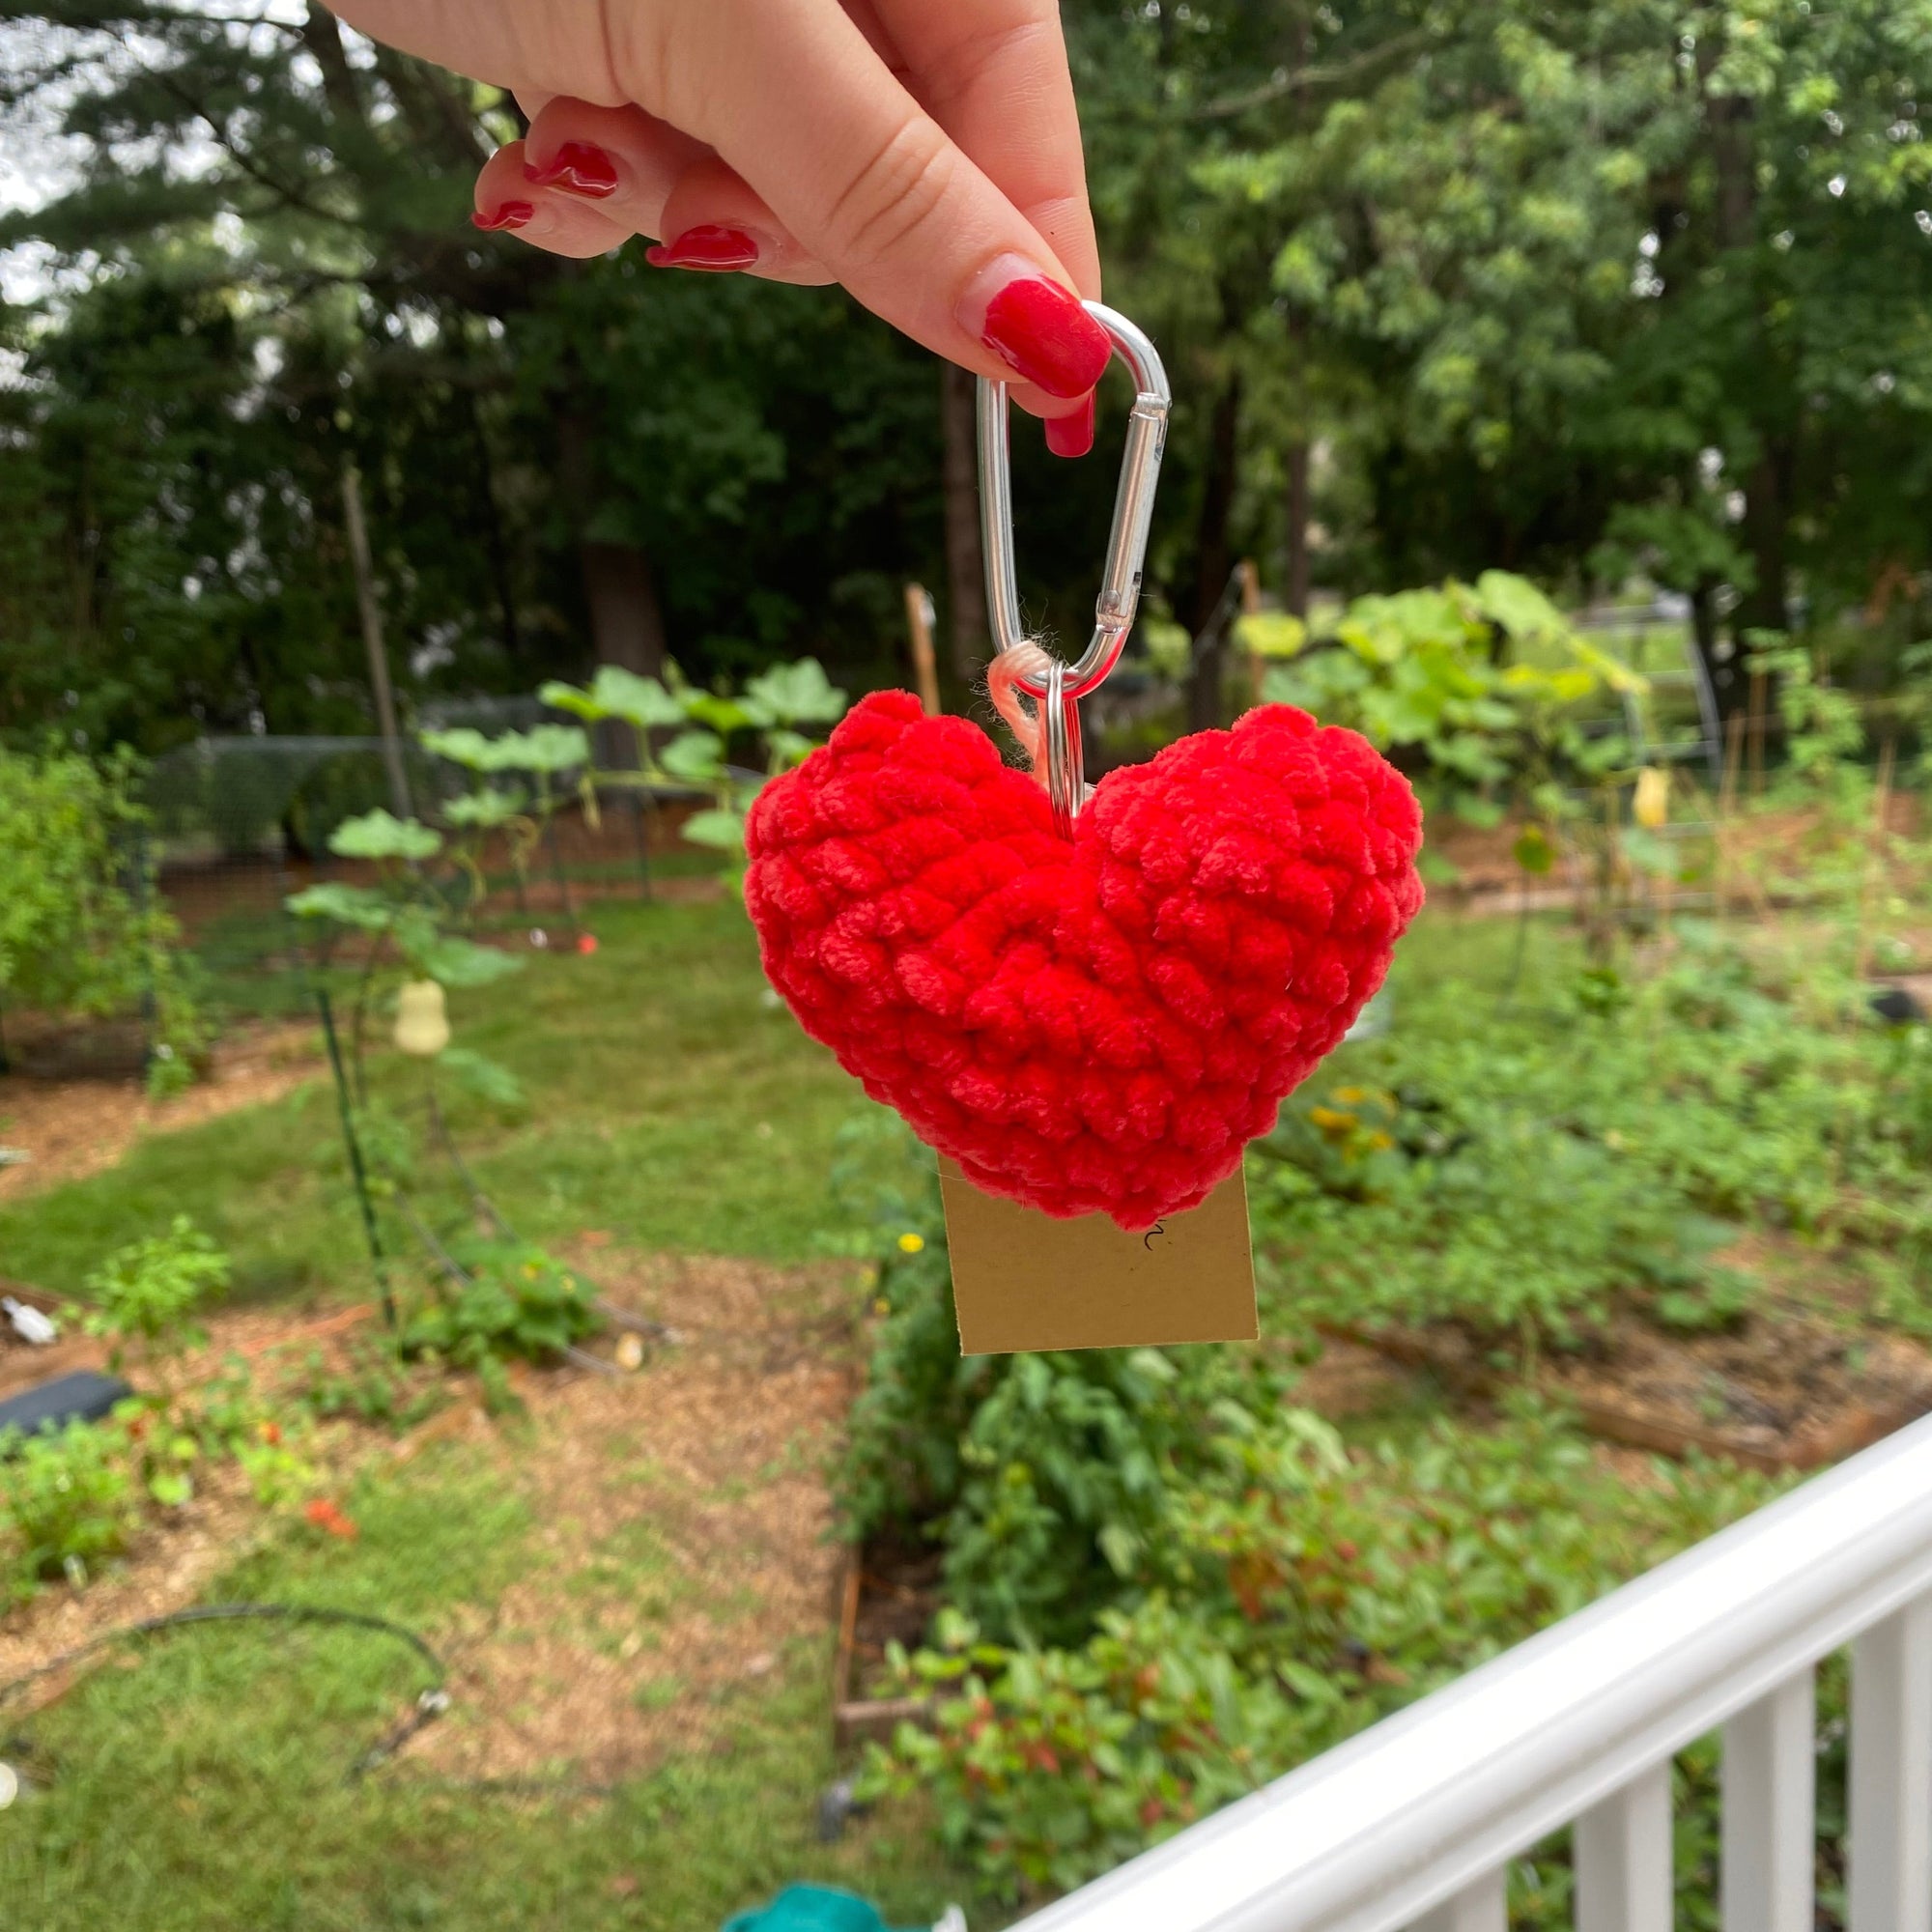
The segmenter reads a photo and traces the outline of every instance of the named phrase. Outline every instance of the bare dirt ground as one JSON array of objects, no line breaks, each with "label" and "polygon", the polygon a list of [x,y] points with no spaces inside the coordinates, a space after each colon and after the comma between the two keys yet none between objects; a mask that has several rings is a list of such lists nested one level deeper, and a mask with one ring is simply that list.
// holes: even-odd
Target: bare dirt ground
[{"label": "bare dirt ground", "polygon": [[214,1048],[208,1076],[181,1094],[162,1099],[150,1098],[137,1072],[87,1079],[45,1078],[20,1072],[0,1078],[0,1146],[27,1153],[26,1161],[0,1166],[0,1203],[115,1166],[144,1136],[192,1126],[242,1108],[277,1099],[326,1067],[314,1024],[260,1022],[231,1027]]},{"label": "bare dirt ground", "polygon": [[788,1644],[828,1637],[839,1561],[826,1474],[853,1391],[851,1270],[842,1264],[790,1270],[709,1258],[613,1259],[598,1255],[597,1276],[616,1301],[669,1324],[680,1339],[633,1377],[530,1377],[528,1432],[488,1434],[476,1419],[463,1425],[533,1502],[543,1559],[499,1600],[443,1637],[455,1704],[448,1718],[420,1736],[406,1756],[452,1776],[557,1775],[605,1782],[709,1738],[719,1700],[772,1674]]}]

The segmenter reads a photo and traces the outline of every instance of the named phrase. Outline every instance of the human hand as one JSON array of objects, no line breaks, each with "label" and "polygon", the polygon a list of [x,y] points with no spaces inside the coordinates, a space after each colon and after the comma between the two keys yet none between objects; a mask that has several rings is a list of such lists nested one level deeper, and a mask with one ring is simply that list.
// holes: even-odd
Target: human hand
[{"label": "human hand", "polygon": [[636,234],[663,239],[648,254],[656,266],[739,270],[785,282],[842,282],[860,301],[920,342],[972,371],[1014,383],[1014,399],[1047,419],[1048,443],[1062,455],[1083,455],[1093,440],[1093,386],[1108,363],[1109,339],[1069,290],[1097,297],[1099,274],[1077,121],[1056,0],[340,0],[340,16],[370,36],[513,92],[531,121],[527,139],[505,146],[481,170],[475,220],[566,256],[602,254]]}]

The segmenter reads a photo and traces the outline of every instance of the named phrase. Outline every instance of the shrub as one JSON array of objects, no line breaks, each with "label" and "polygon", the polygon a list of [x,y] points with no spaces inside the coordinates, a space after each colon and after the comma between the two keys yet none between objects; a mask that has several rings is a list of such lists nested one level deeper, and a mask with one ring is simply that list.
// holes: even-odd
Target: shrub
[{"label": "shrub", "polygon": [[134,1486],[126,1433],[118,1426],[75,1422],[59,1431],[21,1435],[15,1431],[0,1432],[0,1521],[14,1547],[16,1572],[15,1596],[30,1595],[38,1578],[83,1575],[86,1566],[120,1550],[135,1520]]},{"label": "shrub", "polygon": [[459,1365],[479,1370],[507,1358],[549,1360],[601,1326],[592,1287],[538,1246],[509,1238],[470,1243],[459,1255],[469,1278],[442,1299],[416,1313],[406,1328],[402,1344],[409,1352],[431,1350]]},{"label": "shrub", "polygon": [[0,749],[0,991],[10,1003],[96,1016],[126,1012],[151,1001],[155,1020],[151,1086],[169,1092],[186,1080],[205,1037],[179,945],[179,933],[135,853],[135,836],[147,816],[131,795],[138,767],[130,753],[97,762],[77,753],[58,751],[30,754]]},{"label": "shrub", "polygon": [[902,1727],[891,1749],[873,1752],[867,1780],[873,1793],[923,1789],[936,1804],[943,1833],[993,1888],[1010,1896],[1079,1884],[1444,1683],[1759,1504],[1773,1485],[1708,1465],[1658,1469],[1652,1484],[1629,1485],[1600,1467],[1559,1413],[1520,1400],[1493,1432],[1439,1421],[1422,1440],[1348,1454],[1324,1424],[1293,1411],[1221,1435],[1197,1483],[1176,1495],[1147,1567],[1151,1588],[1100,1613],[1097,1632],[1081,1643],[1040,1650],[988,1642],[968,1617],[942,1617],[935,1647],[897,1660],[903,1687],[936,1697],[933,1732]]},{"label": "shrub", "polygon": [[176,1215],[166,1235],[151,1236],[119,1249],[87,1278],[94,1304],[82,1317],[86,1333],[110,1339],[111,1358],[118,1368],[129,1345],[137,1342],[148,1360],[163,1358],[204,1338],[192,1320],[195,1310],[230,1283],[230,1259],[185,1215]]}]

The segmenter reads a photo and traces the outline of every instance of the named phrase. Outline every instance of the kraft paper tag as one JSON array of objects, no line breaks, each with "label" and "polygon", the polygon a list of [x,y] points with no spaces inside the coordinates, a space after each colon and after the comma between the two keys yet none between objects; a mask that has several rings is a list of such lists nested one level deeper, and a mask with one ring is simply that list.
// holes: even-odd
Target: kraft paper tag
[{"label": "kraft paper tag", "polygon": [[982,1193],[966,1180],[956,1163],[942,1156],[939,1167],[961,1350],[965,1355],[1258,1340],[1259,1328],[1243,1174],[1237,1171],[1198,1207],[1167,1218],[1146,1234],[1127,1234],[1102,1212],[1065,1220]]}]

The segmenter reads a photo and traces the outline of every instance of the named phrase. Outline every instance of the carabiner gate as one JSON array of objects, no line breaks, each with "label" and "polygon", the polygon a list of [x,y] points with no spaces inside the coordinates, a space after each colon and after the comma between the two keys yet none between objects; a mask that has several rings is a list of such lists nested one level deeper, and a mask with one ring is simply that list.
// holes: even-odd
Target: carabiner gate
[{"label": "carabiner gate", "polygon": [[[1170,387],[1159,356],[1149,337],[1129,320],[1096,301],[1084,307],[1106,329],[1115,352],[1136,384],[1091,643],[1077,661],[1037,680],[1021,672],[1012,683],[1042,706],[1047,753],[1047,782],[1057,820],[1065,831],[1084,799],[1077,701],[1099,687],[1118,663],[1135,617],[1171,400]],[[995,650],[1003,653],[1029,641],[1020,621],[1011,502],[1008,384],[980,378],[977,386],[980,517],[990,625]]]}]

